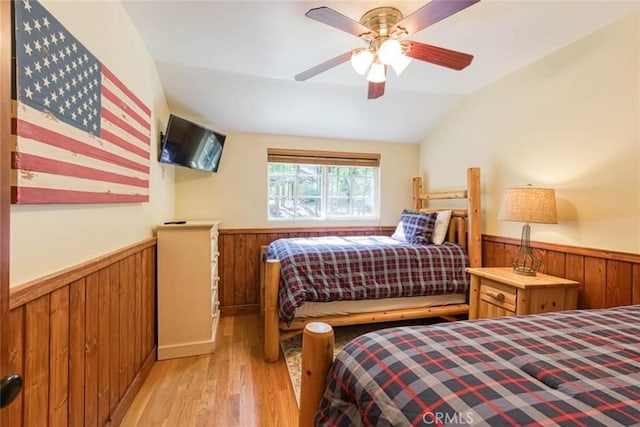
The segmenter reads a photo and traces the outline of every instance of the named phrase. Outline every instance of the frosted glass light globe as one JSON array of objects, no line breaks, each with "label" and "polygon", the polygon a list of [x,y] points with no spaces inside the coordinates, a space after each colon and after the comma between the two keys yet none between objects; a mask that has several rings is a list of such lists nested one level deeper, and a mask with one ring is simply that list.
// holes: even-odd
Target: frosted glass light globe
[{"label": "frosted glass light globe", "polygon": [[374,83],[380,83],[386,81],[386,71],[385,66],[379,62],[376,62],[371,65],[367,78],[368,81]]},{"label": "frosted glass light globe", "polygon": [[367,72],[373,61],[373,55],[371,51],[367,49],[361,48],[353,51],[351,57],[351,64],[354,69],[358,74],[363,75]]},{"label": "frosted glass light globe", "polygon": [[402,55],[402,49],[401,45],[399,41],[395,39],[388,39],[383,42],[379,49],[378,55],[382,64],[391,65],[395,63]]},{"label": "frosted glass light globe", "polygon": [[391,65],[395,72],[398,76],[404,71],[411,61],[412,59],[404,54],[400,54],[399,56]]}]

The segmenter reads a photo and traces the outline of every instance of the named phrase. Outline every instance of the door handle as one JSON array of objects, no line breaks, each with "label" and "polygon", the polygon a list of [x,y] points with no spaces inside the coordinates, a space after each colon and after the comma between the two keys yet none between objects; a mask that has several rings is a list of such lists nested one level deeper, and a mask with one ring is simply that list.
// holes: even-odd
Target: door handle
[{"label": "door handle", "polygon": [[7,406],[15,399],[22,389],[23,381],[22,377],[18,374],[10,374],[0,379],[0,408],[4,408]]}]

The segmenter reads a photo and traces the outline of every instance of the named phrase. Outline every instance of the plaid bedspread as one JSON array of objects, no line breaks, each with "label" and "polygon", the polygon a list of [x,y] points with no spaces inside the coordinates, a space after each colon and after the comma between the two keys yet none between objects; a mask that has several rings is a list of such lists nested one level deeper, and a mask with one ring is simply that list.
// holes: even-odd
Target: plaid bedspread
[{"label": "plaid bedspread", "polygon": [[640,426],[640,305],[605,310],[576,311],[517,317],[458,322],[438,325],[393,328],[367,334],[353,340],[338,355],[329,374],[329,383],[315,421],[319,426],[358,426],[459,425],[514,426],[558,425],[569,426]]},{"label": "plaid bedspread", "polygon": [[340,300],[355,300],[460,293],[466,292],[468,288],[468,278],[464,268],[468,265],[468,258],[464,250],[458,245],[447,243],[440,245],[417,245],[400,242],[385,236],[290,238],[276,240],[267,247],[266,258],[281,260],[281,285],[279,291],[280,318],[287,322],[292,320],[296,308],[302,305],[305,301],[324,302]]}]

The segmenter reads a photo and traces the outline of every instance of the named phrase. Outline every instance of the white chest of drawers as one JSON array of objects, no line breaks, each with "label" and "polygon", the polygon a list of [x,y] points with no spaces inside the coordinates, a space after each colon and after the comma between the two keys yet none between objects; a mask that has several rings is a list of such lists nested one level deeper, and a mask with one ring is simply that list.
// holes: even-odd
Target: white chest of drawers
[{"label": "white chest of drawers", "polygon": [[189,221],[185,224],[161,225],[157,227],[158,265],[158,293],[157,297],[158,329],[158,360],[209,353],[214,351],[217,327],[219,319],[218,284],[218,229],[219,221]]}]

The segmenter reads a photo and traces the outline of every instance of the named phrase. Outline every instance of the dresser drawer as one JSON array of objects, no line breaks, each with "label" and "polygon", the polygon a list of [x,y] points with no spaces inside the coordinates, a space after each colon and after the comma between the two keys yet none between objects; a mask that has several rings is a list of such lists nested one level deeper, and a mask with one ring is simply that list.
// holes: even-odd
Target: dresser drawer
[{"label": "dresser drawer", "polygon": [[487,279],[482,279],[480,286],[480,300],[485,303],[490,304],[500,309],[503,309],[510,312],[515,313],[516,309],[516,303],[517,297],[515,289]]}]

